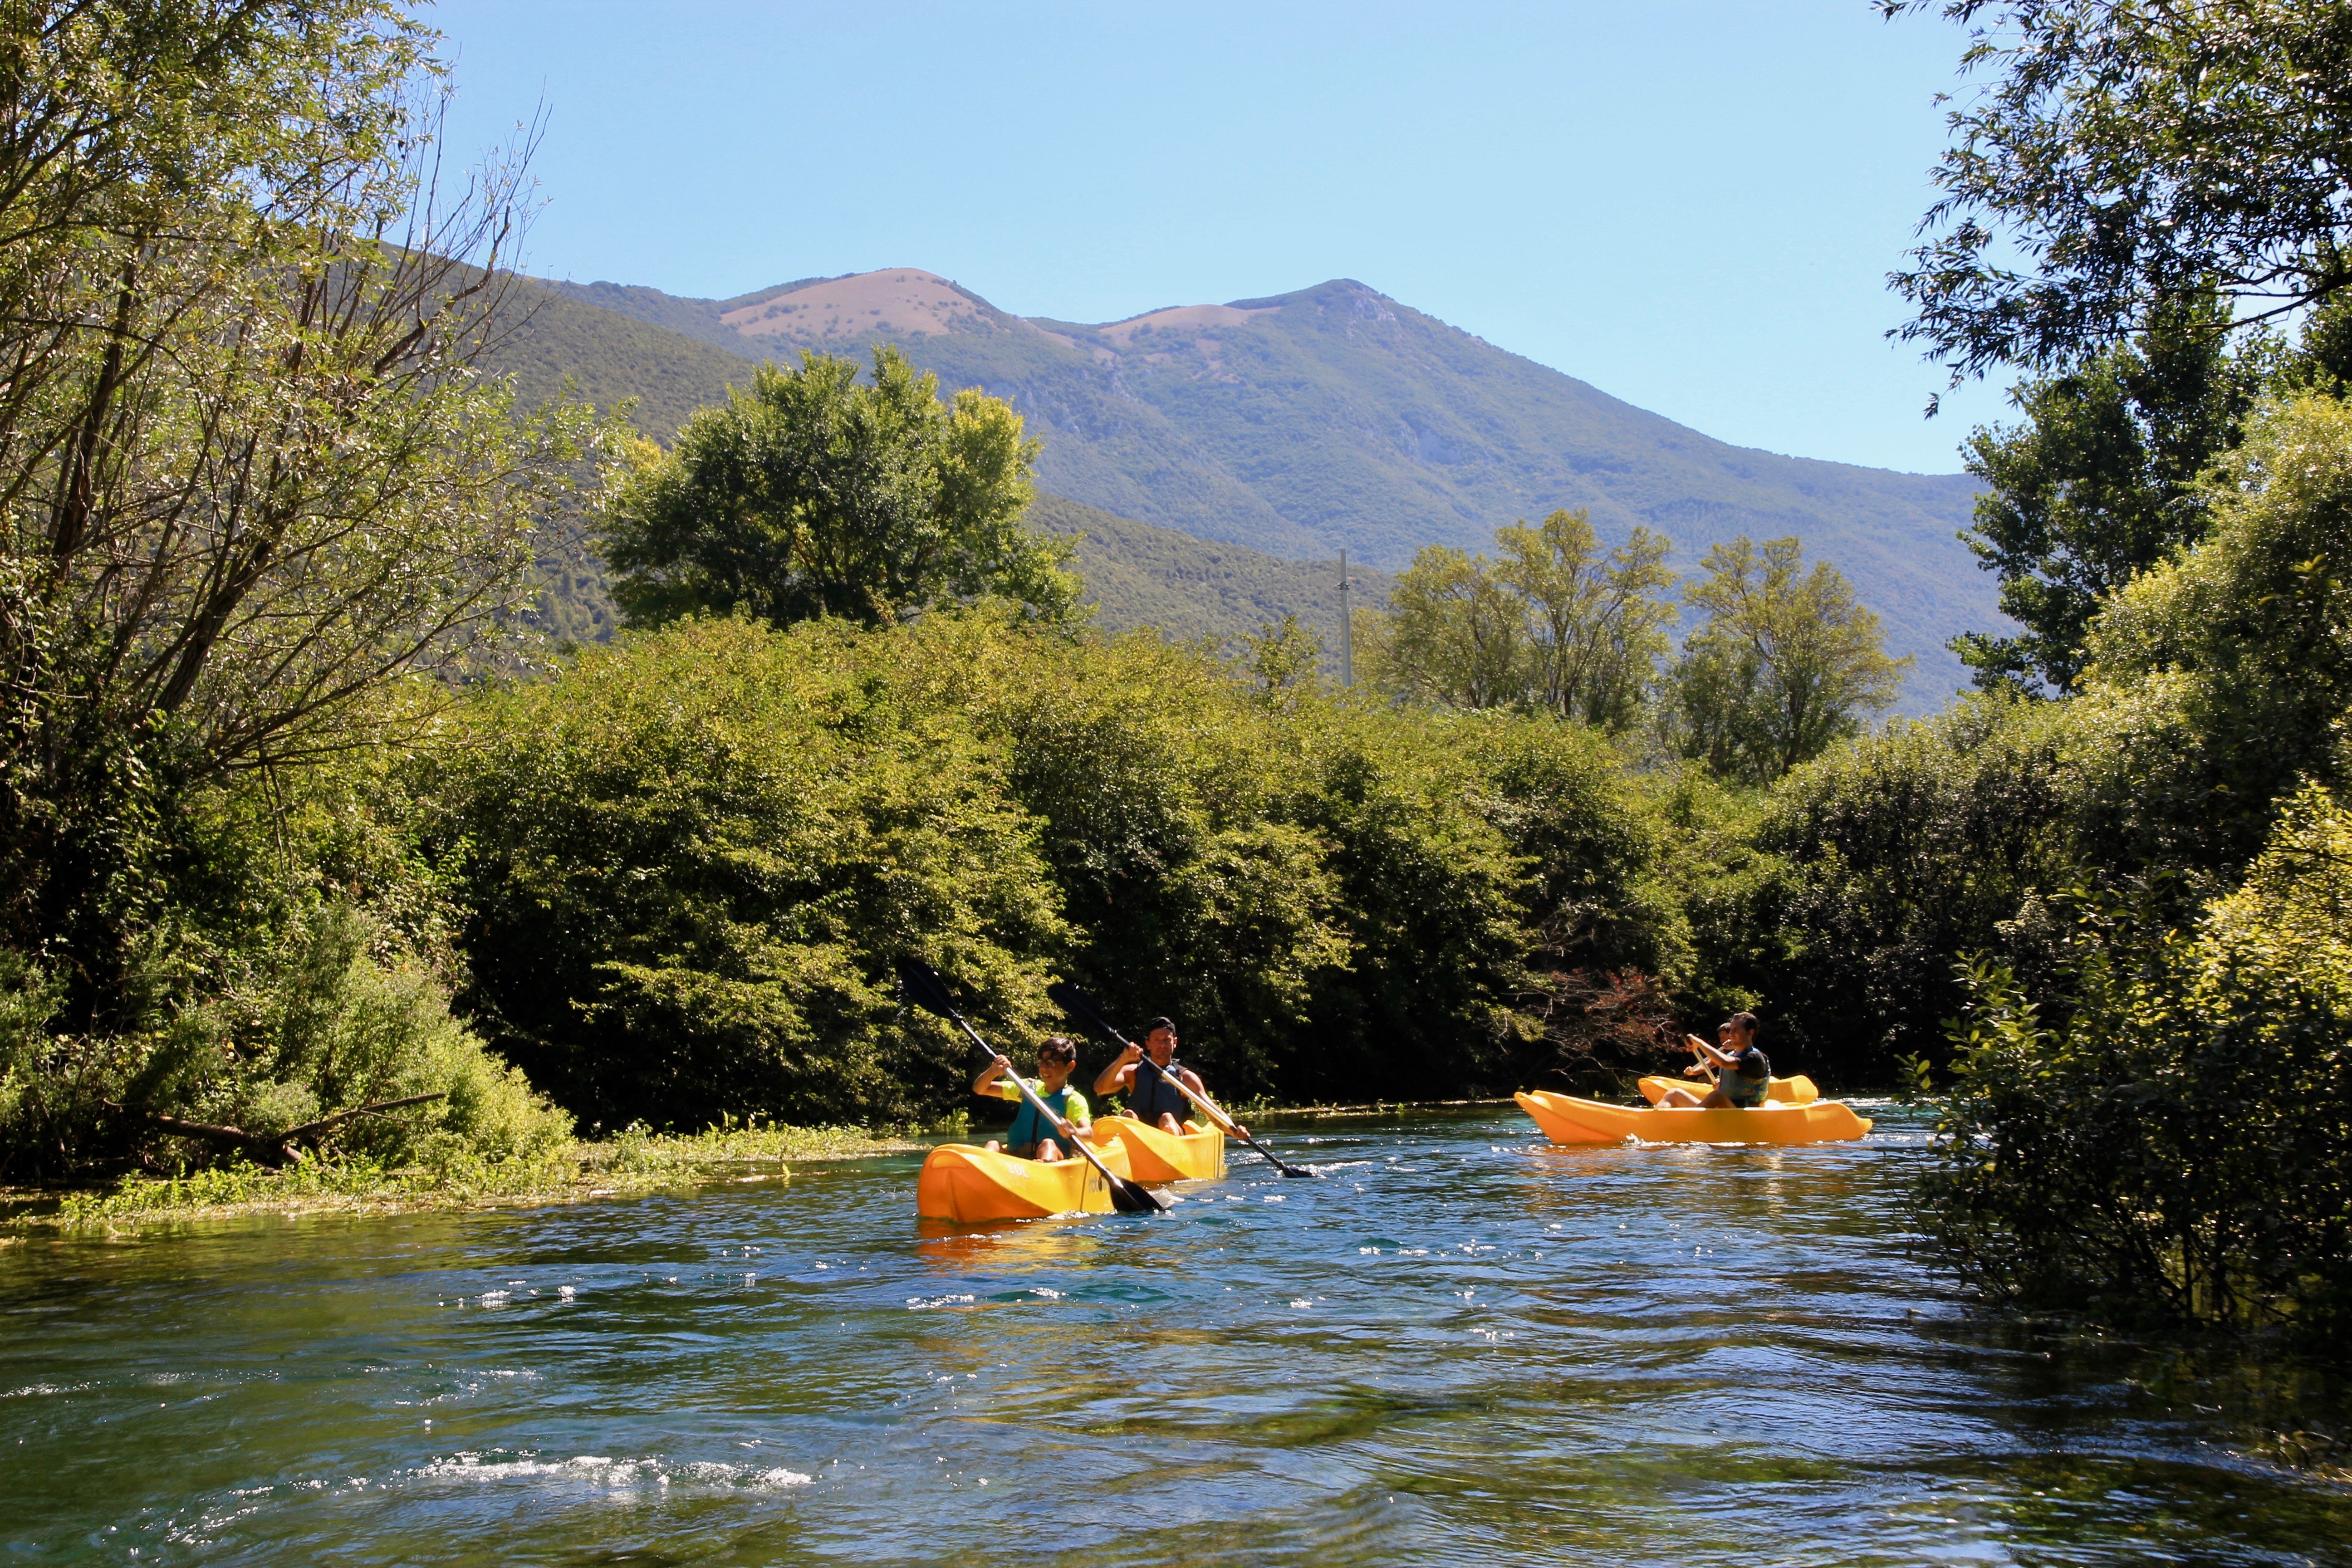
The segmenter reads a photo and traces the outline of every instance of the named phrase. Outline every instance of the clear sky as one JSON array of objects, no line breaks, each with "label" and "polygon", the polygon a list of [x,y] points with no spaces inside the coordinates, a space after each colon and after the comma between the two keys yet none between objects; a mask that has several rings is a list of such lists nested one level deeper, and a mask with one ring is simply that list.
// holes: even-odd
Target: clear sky
[{"label": "clear sky", "polygon": [[826,5],[446,0],[419,13],[446,34],[456,68],[455,142],[485,146],[543,103],[547,131],[534,164],[543,202],[523,263],[543,277],[648,284],[676,294],[721,298],[802,277],[914,265],[944,274],[1015,314],[1108,321],[1168,305],[1268,295],[1344,276],[1640,405],[1739,445],[1874,466],[1948,473],[1970,426],[2007,416],[2002,386],[1965,388],[1930,422],[1920,412],[1944,374],[1882,336],[1905,312],[1885,285],[1932,195],[1927,175],[1945,141],[1937,91],[1955,89],[1960,33],[1932,17],[1883,23],[1864,0],[1559,0],[1552,4],[1048,4],[1024,0]]}]

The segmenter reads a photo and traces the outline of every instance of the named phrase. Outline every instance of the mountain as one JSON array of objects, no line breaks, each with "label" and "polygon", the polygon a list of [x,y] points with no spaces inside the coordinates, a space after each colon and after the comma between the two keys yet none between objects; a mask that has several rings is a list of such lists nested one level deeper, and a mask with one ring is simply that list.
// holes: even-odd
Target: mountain
[{"label": "mountain", "polygon": [[1944,642],[1958,630],[1999,625],[1993,585],[1955,536],[1969,522],[1976,485],[1967,475],[1910,475],[1735,447],[1631,405],[1345,279],[1269,298],[1170,308],[1098,326],[1009,314],[950,280],[911,268],[793,282],[727,300],[685,300],[637,286],[546,283],[555,294],[742,355],[789,360],[803,348],[862,353],[871,342],[894,342],[950,387],[976,385],[1010,399],[1045,442],[1038,479],[1055,493],[1135,520],[1289,558],[1330,558],[1342,547],[1368,564],[1394,570],[1427,542],[1488,548],[1496,526],[1563,507],[1588,507],[1605,540],[1643,523],[1674,538],[1685,568],[1717,540],[1798,534],[1812,556],[1834,562],[1885,621],[1891,647],[1919,658],[1905,707],[1935,708],[1962,678]]},{"label": "mountain", "polygon": [[[1337,561],[1290,561],[1226,542],[1215,543],[1040,490],[1029,520],[1045,531],[1080,537],[1075,564],[1084,578],[1099,628],[1115,633],[1151,626],[1176,639],[1237,639],[1294,613],[1325,637],[1327,666],[1336,671],[1339,605]],[[512,375],[527,405],[546,402],[567,380],[599,407],[635,397],[635,422],[648,435],[667,443],[694,409],[724,401],[729,385],[748,385],[758,362],[658,322],[602,308],[566,292],[517,279],[520,324],[502,337],[488,368]],[[616,624],[602,565],[572,538],[551,536],[540,565],[543,589],[538,620],[545,631],[571,642],[604,641]],[[1391,575],[1350,565],[1360,604],[1384,604]]]}]

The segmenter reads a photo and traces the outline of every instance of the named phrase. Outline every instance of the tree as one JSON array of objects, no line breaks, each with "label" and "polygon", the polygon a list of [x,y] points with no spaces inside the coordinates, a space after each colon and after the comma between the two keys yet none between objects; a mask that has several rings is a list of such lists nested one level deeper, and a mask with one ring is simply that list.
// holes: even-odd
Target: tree
[{"label": "tree", "polygon": [[2244,328],[2293,316],[2352,285],[2352,12],[2336,0],[2206,0],[2197,5],[2095,0],[1879,0],[1885,16],[1935,9],[1971,30],[1963,69],[1999,72],[1977,100],[1948,116],[1953,140],[1935,174],[1942,193],[1921,224],[1928,237],[1891,279],[1917,312],[1896,334],[1951,366],[1956,383],[2001,363],[2053,371],[2129,335],[2164,307],[2213,289],[2227,304],[2216,328]]},{"label": "tree", "polygon": [[1675,609],[1656,596],[1675,580],[1664,563],[1671,542],[1637,527],[1625,545],[1602,557],[1587,512],[1562,510],[1533,527],[1522,522],[1496,531],[1500,562],[1444,546],[1424,547],[1391,590],[1387,616],[1367,616],[1366,661],[1376,681],[1403,696],[1464,710],[1517,707],[1618,731],[1631,726],[1643,710]]},{"label": "tree", "polygon": [[1629,728],[1642,713],[1659,661],[1670,648],[1664,627],[1676,617],[1673,604],[1657,596],[1673,585],[1676,575],[1664,564],[1671,542],[1637,525],[1626,543],[1601,560],[1587,510],[1556,510],[1533,529],[1523,522],[1496,531],[1504,559],[1496,574],[1520,597],[1527,609],[1535,703],[1554,714],[1613,731]]},{"label": "tree", "polygon": [[456,668],[517,595],[530,569],[534,512],[576,466],[589,428],[576,405],[518,423],[509,390],[470,368],[500,330],[499,262],[517,226],[517,164],[453,192],[433,184],[437,124],[417,89],[431,68],[421,33],[388,5],[159,4],[132,7],[59,5],[11,12],[6,70],[23,113],[0,146],[0,941],[71,975],[64,1028],[109,1027],[137,1004],[124,979],[135,932],[155,920],[175,817],[187,791],[241,771],[283,767],[367,739],[371,694],[409,670]]},{"label": "tree", "polygon": [[760,367],[749,394],[730,390],[729,403],[694,415],[667,455],[646,444],[603,510],[599,550],[618,574],[613,594],[632,624],[656,626],[691,614],[745,612],[778,626],[831,616],[881,626],[942,604],[992,595],[1019,602],[1049,621],[1071,614],[1080,585],[1065,569],[1076,542],[1035,533],[1023,525],[1036,442],[1024,439],[1022,418],[1003,401],[968,388],[942,406],[933,374],[919,373],[898,349],[876,348],[870,384],[861,384],[856,361],[805,351],[795,370]]},{"label": "tree", "polygon": [[1673,673],[1668,728],[1682,754],[1704,761],[1718,775],[1768,783],[1861,730],[1861,715],[1891,707],[1912,660],[1887,658],[1877,616],[1855,601],[1843,575],[1825,562],[1802,574],[1801,543],[1794,538],[1768,541],[1759,549],[1745,537],[1714,547],[1701,563],[1706,577],[1685,587],[1685,598],[1710,612],[1709,623],[1688,640]]},{"label": "tree", "polygon": [[1413,564],[1400,574],[1390,595],[1390,616],[1365,650],[1374,681],[1416,700],[1468,710],[1510,706],[1525,696],[1528,630],[1523,605],[1483,555],[1474,557],[1450,546],[1428,546],[1417,552]]},{"label": "tree", "polygon": [[2206,467],[2237,443],[2263,373],[2262,354],[2231,355],[2223,338],[2225,309],[2209,293],[2187,304],[2162,306],[2134,341],[2101,351],[2076,370],[2021,384],[2011,397],[2027,418],[2018,426],[1977,430],[1967,444],[1968,469],[1988,485],[1976,503],[1974,526],[1962,536],[1985,568],[2001,578],[2000,609],[2025,629],[2017,637],[1966,632],[1951,644],[1980,686],[2072,693],[2083,668],[2086,629],[2106,596],[2176,547],[2203,536],[2208,512],[2196,479]]}]

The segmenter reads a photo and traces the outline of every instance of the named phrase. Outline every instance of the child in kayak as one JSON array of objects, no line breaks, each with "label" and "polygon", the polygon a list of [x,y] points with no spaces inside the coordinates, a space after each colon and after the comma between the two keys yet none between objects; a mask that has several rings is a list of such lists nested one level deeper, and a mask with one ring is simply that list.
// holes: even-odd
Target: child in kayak
[{"label": "child in kayak", "polygon": [[1693,1034],[1685,1039],[1699,1061],[1684,1072],[1694,1077],[1712,1072],[1716,1082],[1704,1098],[1686,1089],[1669,1089],[1655,1103],[1662,1108],[1751,1108],[1766,1102],[1771,1072],[1768,1057],[1754,1044],[1759,1022],[1751,1013],[1740,1012],[1718,1026],[1718,1045],[1711,1045]]},{"label": "child in kayak", "polygon": [[[1186,1068],[1171,1064],[1178,1041],[1171,1020],[1158,1016],[1147,1025],[1144,1047],[1129,1046],[1096,1079],[1094,1088],[1097,1096],[1122,1092],[1129,1096],[1129,1115],[1170,1133],[1181,1136],[1185,1121],[1193,1105],[1176,1086],[1177,1080],[1205,1099],[1207,1092],[1200,1078]],[[1247,1140],[1247,1128],[1231,1122],[1230,1131]]]},{"label": "child in kayak", "polygon": [[[1066,1157],[1055,1136],[1073,1141],[1091,1126],[1087,1100],[1066,1083],[1077,1062],[1076,1042],[1055,1036],[1041,1044],[1037,1056],[1038,1079],[1031,1087],[1054,1116],[1044,1120],[1013,1080],[1012,1062],[1000,1054],[975,1079],[972,1091],[981,1097],[1018,1101],[1020,1108],[1002,1143],[1013,1155],[1053,1163]],[[1000,1152],[1000,1141],[992,1139],[985,1145],[990,1152]]]}]

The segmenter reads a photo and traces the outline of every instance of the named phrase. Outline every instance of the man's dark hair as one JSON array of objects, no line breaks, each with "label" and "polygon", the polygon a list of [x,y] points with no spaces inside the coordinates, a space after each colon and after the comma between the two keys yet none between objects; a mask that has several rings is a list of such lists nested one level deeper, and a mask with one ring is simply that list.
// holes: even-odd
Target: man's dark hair
[{"label": "man's dark hair", "polygon": [[1154,1033],[1163,1028],[1173,1031],[1174,1026],[1171,1019],[1165,1016],[1159,1016],[1147,1021],[1143,1031],[1147,1039]]},{"label": "man's dark hair", "polygon": [[1728,1022],[1743,1033],[1752,1037],[1758,1033],[1759,1026],[1757,1017],[1751,1013],[1743,1011],[1733,1015]]},{"label": "man's dark hair", "polygon": [[1040,1063],[1054,1062],[1076,1063],[1078,1052],[1076,1041],[1066,1037],[1049,1037],[1039,1046],[1037,1055]]}]

